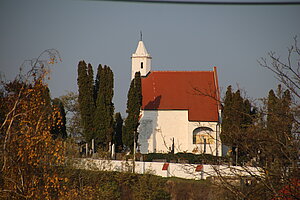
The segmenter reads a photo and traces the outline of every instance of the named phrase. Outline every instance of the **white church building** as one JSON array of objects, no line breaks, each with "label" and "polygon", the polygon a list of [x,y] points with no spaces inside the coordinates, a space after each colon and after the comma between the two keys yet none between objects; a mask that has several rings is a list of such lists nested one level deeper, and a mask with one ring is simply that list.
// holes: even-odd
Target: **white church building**
[{"label": "white church building", "polygon": [[167,153],[171,151],[175,153],[180,152],[188,152],[197,154],[204,153],[218,156],[222,156],[222,145],[220,139],[220,100],[218,81],[216,67],[211,71],[151,71],[151,56],[147,51],[142,40],[140,40],[136,51],[132,56],[132,79],[134,78],[135,72],[140,71],[142,78],[142,94],[143,98],[140,122],[138,142],[140,152],[144,154],[149,153]]}]

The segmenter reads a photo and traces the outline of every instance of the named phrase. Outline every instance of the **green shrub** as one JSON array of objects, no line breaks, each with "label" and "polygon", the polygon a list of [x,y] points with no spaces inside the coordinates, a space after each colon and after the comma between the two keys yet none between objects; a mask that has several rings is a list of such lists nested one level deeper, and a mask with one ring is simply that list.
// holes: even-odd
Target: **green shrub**
[{"label": "green shrub", "polygon": [[190,164],[218,164],[221,162],[228,162],[228,160],[226,157],[222,157],[214,156],[210,154],[202,154],[182,153],[172,154],[154,153],[150,153],[148,154],[144,154],[143,156],[143,160],[147,162],[151,162],[157,160],[164,160],[167,162],[186,162]]},{"label": "green shrub", "polygon": [[167,191],[166,184],[166,180],[161,177],[156,176],[148,174],[142,175],[134,174],[130,173],[126,173],[103,171],[92,171],[68,168],[60,168],[60,176],[68,179],[64,186],[68,190],[77,195],[73,195],[68,196],[74,200],[79,199],[96,199],[115,200],[119,199],[148,200],[165,200],[170,199],[170,195]]}]

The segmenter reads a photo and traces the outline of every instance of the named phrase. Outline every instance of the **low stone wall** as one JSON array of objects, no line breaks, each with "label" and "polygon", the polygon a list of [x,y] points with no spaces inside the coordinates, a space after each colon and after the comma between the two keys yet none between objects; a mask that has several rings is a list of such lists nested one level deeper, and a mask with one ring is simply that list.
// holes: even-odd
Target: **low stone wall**
[{"label": "low stone wall", "polygon": [[[149,162],[135,161],[135,173],[142,174],[148,173],[164,177],[176,177],[188,179],[194,179],[198,180],[201,179],[205,179],[209,177],[224,176],[246,176],[255,175],[260,176],[261,174],[258,168],[250,167],[231,166],[221,165],[209,165],[187,164],[176,163],[154,162]],[[96,159],[88,158],[78,158],[73,160],[74,167],[82,169],[93,170],[127,172],[133,172],[133,161],[107,160]]]}]

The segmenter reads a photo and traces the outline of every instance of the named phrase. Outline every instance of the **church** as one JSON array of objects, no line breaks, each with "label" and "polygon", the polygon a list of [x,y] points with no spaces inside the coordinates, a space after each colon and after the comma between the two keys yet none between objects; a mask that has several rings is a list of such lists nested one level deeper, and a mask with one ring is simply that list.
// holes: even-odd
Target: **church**
[{"label": "church", "polygon": [[217,156],[222,156],[222,146],[220,138],[220,132],[221,128],[220,119],[221,110],[220,103],[220,98],[217,73],[216,67],[211,71],[151,71],[151,56],[147,51],[142,39],[138,43],[137,49],[132,55],[132,66],[131,79],[133,79],[136,72],[140,71],[142,84],[142,94],[143,98],[140,119],[138,143],[138,148],[140,152],[144,154],[151,153],[186,152],[198,154],[211,154]]}]

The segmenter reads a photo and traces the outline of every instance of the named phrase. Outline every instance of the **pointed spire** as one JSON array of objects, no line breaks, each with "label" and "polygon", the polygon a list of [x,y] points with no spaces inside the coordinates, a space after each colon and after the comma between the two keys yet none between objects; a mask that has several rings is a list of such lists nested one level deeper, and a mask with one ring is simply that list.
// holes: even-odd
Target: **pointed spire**
[{"label": "pointed spire", "polygon": [[137,48],[134,54],[132,54],[133,58],[135,56],[143,56],[150,57],[150,55],[147,51],[142,39],[143,39],[142,36],[142,31],[140,31],[140,40],[139,40]]},{"label": "pointed spire", "polygon": [[136,56],[150,56],[147,51],[143,42],[144,41],[139,41],[138,46],[135,53]]}]

